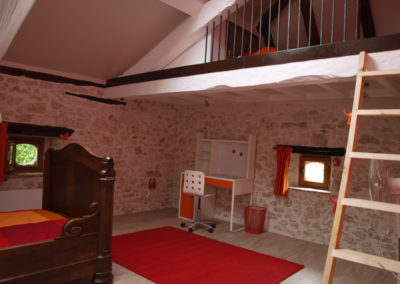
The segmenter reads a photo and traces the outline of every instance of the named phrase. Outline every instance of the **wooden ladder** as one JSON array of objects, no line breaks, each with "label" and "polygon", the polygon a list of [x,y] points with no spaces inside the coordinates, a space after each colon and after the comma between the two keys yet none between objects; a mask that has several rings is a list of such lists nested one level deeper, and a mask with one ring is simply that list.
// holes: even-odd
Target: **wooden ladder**
[{"label": "wooden ladder", "polygon": [[369,153],[361,152],[355,152],[359,125],[359,116],[371,116],[375,117],[382,116],[400,116],[400,109],[373,109],[361,110],[365,78],[372,78],[393,77],[400,76],[400,70],[378,71],[372,71],[366,72],[366,54],[364,51],[360,53],[359,61],[350,126],[346,152],[336,210],[323,277],[323,283],[331,283],[333,278],[334,271],[337,258],[349,261],[363,264],[398,273],[400,273],[400,262],[395,260],[347,249],[342,249],[339,247],[344,220],[346,206],[370,209],[400,214],[400,205],[396,204],[352,198],[348,198],[353,164],[353,159],[370,159],[383,160],[400,161],[400,154],[394,154]]}]

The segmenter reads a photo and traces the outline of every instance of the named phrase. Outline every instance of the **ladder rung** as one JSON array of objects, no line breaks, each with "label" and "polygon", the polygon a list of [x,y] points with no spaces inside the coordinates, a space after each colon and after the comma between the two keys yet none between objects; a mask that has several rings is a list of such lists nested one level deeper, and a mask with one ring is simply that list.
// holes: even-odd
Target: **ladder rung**
[{"label": "ladder rung", "polygon": [[400,116],[400,109],[372,109],[370,110],[358,110],[356,111],[356,115],[361,116]]},{"label": "ladder rung", "polygon": [[358,152],[351,152],[350,154],[349,152],[349,157],[354,158],[364,159],[383,160],[400,161],[400,155],[398,154],[390,154],[376,153]]},{"label": "ladder rung", "polygon": [[400,70],[398,69],[394,70],[389,70],[375,71],[371,71],[359,72],[358,75],[365,78],[374,78],[387,77],[391,77],[400,76]]},{"label": "ladder rung", "polygon": [[336,249],[332,251],[332,256],[338,258],[358,263],[375,267],[386,270],[395,272],[400,273],[400,262],[395,260],[377,256],[364,253],[356,251],[345,249]]},{"label": "ladder rung", "polygon": [[376,201],[367,200],[351,198],[343,198],[341,203],[343,205],[362,208],[377,210],[387,212],[395,213],[400,214],[400,205],[398,204],[389,203]]}]

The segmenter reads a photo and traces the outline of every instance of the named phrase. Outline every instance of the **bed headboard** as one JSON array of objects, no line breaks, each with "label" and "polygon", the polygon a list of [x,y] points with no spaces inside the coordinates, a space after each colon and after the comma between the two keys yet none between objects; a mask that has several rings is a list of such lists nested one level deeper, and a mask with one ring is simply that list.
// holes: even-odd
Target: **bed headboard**
[{"label": "bed headboard", "polygon": [[100,210],[104,214],[112,217],[113,187],[115,176],[115,172],[113,168],[114,163],[112,158],[107,156],[103,158],[96,156],[79,144],[72,143],[59,150],[50,149],[46,152],[45,159],[43,185],[43,209],[50,210],[60,213],[70,218],[74,218],[90,214],[93,211],[92,204],[97,202]]}]

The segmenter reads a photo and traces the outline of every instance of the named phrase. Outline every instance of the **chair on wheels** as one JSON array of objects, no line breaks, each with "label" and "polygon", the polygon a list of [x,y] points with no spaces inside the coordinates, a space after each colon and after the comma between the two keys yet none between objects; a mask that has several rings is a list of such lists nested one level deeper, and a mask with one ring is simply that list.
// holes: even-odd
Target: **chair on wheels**
[{"label": "chair on wheels", "polygon": [[[184,178],[183,191],[184,193],[193,195],[198,197],[198,203],[197,212],[195,217],[194,222],[189,225],[188,230],[189,232],[193,232],[193,229],[202,226],[207,228],[211,234],[216,225],[210,222],[204,222],[200,221],[201,211],[201,198],[210,196],[212,195],[205,195],[205,176],[203,172],[199,171],[185,170],[184,174]],[[185,227],[186,225],[185,223],[181,223],[181,227]]]}]

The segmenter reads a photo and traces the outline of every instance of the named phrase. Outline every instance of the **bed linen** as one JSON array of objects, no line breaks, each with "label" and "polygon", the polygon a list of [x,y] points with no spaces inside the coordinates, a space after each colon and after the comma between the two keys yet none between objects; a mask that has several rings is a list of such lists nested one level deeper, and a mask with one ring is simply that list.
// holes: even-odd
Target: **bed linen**
[{"label": "bed linen", "polygon": [[0,248],[17,245],[53,239],[59,235],[64,224],[68,219],[58,214],[45,210],[20,210],[22,211],[0,212]]}]

